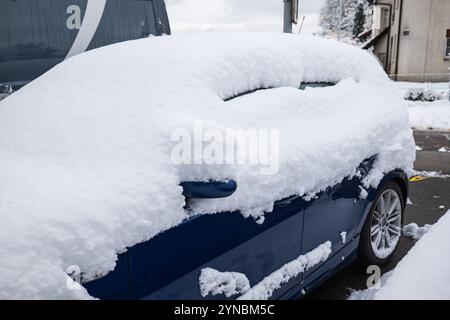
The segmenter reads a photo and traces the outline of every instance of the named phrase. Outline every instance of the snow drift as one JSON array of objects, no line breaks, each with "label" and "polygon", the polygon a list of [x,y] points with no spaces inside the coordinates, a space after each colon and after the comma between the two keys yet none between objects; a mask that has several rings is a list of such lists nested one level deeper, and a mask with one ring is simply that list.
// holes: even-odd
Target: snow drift
[{"label": "snow drift", "polygon": [[[401,99],[374,58],[359,49],[328,40],[290,35],[263,33],[238,34],[213,34],[151,38],[121,43],[84,53],[64,62],[0,103],[0,286],[0,298],[90,298],[85,290],[70,290],[66,269],[75,264],[87,275],[114,270],[118,253],[180,223],[190,215],[183,208],[185,203],[179,183],[187,180],[236,179],[238,191],[228,199],[200,201],[195,204],[196,213],[212,213],[240,209],[245,216],[257,218],[271,211],[274,201],[293,195],[313,194],[356,173],[355,169],[362,160],[375,154],[380,155],[365,186],[376,186],[384,173],[396,168],[411,169],[415,148],[407,115]],[[275,175],[261,176],[256,166],[176,166],[171,160],[171,134],[175,128],[192,128],[193,121],[201,121],[215,128],[276,128],[280,130],[279,170]],[[334,87],[298,90],[300,82],[336,82]],[[227,101],[223,100],[260,88],[272,88]]]},{"label": "snow drift", "polygon": [[362,291],[354,292],[349,299],[358,300],[446,300],[450,299],[450,276],[448,271],[450,262],[450,210],[436,224],[428,228],[429,229],[416,244],[400,262],[395,269],[385,276],[382,280],[382,287],[379,289],[369,289]]},{"label": "snow drift", "polygon": [[279,289],[282,285],[287,282],[308,270],[326,261],[332,252],[331,247],[331,242],[327,242],[322,244],[313,250],[282,266],[282,267],[266,277],[260,282],[251,288],[238,298],[238,300],[268,300],[273,294],[275,290]]}]

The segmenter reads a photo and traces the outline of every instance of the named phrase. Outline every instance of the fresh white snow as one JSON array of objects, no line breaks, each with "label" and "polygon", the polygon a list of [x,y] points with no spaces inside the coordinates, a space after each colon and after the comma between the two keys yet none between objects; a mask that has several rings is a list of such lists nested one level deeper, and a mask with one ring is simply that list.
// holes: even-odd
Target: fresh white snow
[{"label": "fresh white snow", "polygon": [[413,128],[421,130],[427,130],[431,129],[436,130],[450,130],[450,118],[449,83],[425,83],[403,82],[393,82],[394,85],[403,97],[411,90],[421,90],[435,96],[438,100],[432,102],[410,101],[406,101],[407,108],[409,115],[411,124]]},{"label": "fresh white snow", "polygon": [[254,286],[244,294],[237,299],[239,300],[268,300],[273,294],[275,290],[280,288],[282,284],[286,283],[290,280],[319,264],[326,261],[331,253],[331,242],[328,241],[310,252],[304,255],[299,256],[298,258],[286,264],[271,274],[266,277],[260,282]]},{"label": "fresh white snow", "polygon": [[[0,103],[0,299],[90,298],[85,290],[71,290],[66,284],[68,267],[76,265],[88,278],[94,274],[104,274],[114,269],[117,256],[128,248],[180,223],[189,217],[179,183],[186,180],[235,179],[239,190],[228,199],[197,201],[192,208],[198,214],[240,210],[244,216],[259,219],[273,208],[273,202],[293,195],[312,195],[354,174],[362,159],[378,154],[374,167],[363,186],[377,186],[384,173],[398,167],[410,172],[415,158],[415,147],[407,113],[400,97],[375,59],[367,53],[354,47],[323,39],[273,33],[224,33],[158,37],[125,42],[90,51],[68,59]],[[261,175],[259,166],[241,165],[176,165],[171,160],[171,134],[178,128],[193,129],[193,121],[202,121],[207,127],[222,130],[229,128],[279,129],[279,170],[273,175]],[[335,82],[334,87],[298,90],[300,82]],[[271,88],[225,102],[224,99],[259,88]]]},{"label": "fresh white snow", "polygon": [[389,276],[384,278],[380,289],[370,289],[360,292],[354,292],[349,299],[402,300],[446,300],[450,299],[450,275],[449,271],[450,259],[450,215],[449,210],[439,221],[429,229],[403,259],[399,263]]},{"label": "fresh white snow", "polygon": [[446,100],[440,100],[433,102],[407,102],[407,109],[410,116],[411,125],[416,129],[425,130],[433,129],[434,130],[443,130],[445,131],[450,130],[450,101]]},{"label": "fresh white snow", "polygon": [[364,187],[360,186],[360,199],[366,199],[368,195],[368,192]]},{"label": "fresh white snow", "polygon": [[250,283],[248,279],[244,274],[235,272],[221,272],[217,270],[210,268],[206,268],[201,270],[201,274],[199,278],[199,282],[201,294],[204,297],[210,295],[224,295],[228,298],[234,295],[246,293],[250,288]]},{"label": "fresh white snow", "polygon": [[414,176],[420,176],[428,178],[440,178],[445,179],[450,178],[450,175],[444,174],[442,172],[432,171],[413,171],[415,172],[411,175]]},{"label": "fresh white snow", "polygon": [[344,231],[340,233],[341,241],[344,245],[347,241],[347,232]]},{"label": "fresh white snow", "polygon": [[[274,291],[280,288],[282,284],[286,283],[300,274],[326,261],[332,252],[331,247],[331,242],[328,241],[306,254],[300,256],[296,259],[286,264],[266,277],[254,286],[250,288],[250,283],[245,274],[236,272],[223,272],[210,268],[206,268],[202,269],[199,279],[200,292],[203,297],[210,295],[224,295],[228,298],[238,294],[242,294],[237,300],[267,300],[273,295]],[[341,236],[347,236],[344,231]]]},{"label": "fresh white snow", "polygon": [[409,237],[412,238],[417,241],[421,239],[423,235],[424,235],[430,230],[431,226],[432,225],[427,224],[422,227],[420,227],[415,223],[411,223],[411,224],[404,226],[402,232],[405,237]]}]

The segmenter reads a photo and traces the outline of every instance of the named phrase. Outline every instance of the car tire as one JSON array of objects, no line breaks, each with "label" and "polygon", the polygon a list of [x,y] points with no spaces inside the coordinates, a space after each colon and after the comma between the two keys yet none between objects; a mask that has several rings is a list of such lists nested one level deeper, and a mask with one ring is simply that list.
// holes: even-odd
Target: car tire
[{"label": "car tire", "polygon": [[[358,253],[358,261],[363,266],[375,265],[382,266],[389,262],[392,257],[396,252],[401,235],[403,224],[403,220],[405,208],[404,196],[401,189],[397,183],[391,181],[382,186],[376,196],[364,225],[360,238]],[[384,203],[387,208],[386,202],[389,197],[393,198],[397,197],[399,204],[395,206],[393,213],[391,216],[386,212],[381,213],[381,222],[380,219],[380,212]],[[395,219],[395,224],[390,225],[389,220]],[[383,247],[383,242],[386,246],[391,245],[388,249]],[[377,241],[380,240],[379,248]],[[391,242],[388,241],[388,237],[390,237]],[[389,207],[386,211],[390,210]],[[389,204],[393,205],[393,202]]]}]

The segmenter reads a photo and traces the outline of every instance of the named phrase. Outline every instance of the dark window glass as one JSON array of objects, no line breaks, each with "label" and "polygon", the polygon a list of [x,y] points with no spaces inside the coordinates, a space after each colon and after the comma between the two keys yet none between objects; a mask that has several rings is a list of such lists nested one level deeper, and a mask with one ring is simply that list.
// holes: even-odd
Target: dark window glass
[{"label": "dark window glass", "polygon": [[446,47],[445,55],[448,57],[450,57],[450,29],[448,29],[447,31],[446,38],[447,36]]}]

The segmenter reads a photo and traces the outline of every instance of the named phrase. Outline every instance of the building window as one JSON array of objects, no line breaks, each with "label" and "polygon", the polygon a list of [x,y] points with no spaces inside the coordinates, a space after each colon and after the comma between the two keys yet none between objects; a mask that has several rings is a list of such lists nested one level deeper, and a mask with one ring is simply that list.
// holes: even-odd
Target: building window
[{"label": "building window", "polygon": [[382,8],[381,11],[381,29],[383,30],[388,27],[389,27],[390,23],[389,24],[390,20],[389,11],[387,8]]},{"label": "building window", "polygon": [[448,29],[446,35],[446,42],[445,57],[448,59],[450,59],[450,29]]}]

